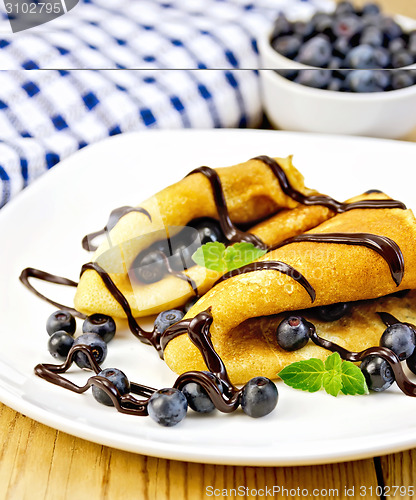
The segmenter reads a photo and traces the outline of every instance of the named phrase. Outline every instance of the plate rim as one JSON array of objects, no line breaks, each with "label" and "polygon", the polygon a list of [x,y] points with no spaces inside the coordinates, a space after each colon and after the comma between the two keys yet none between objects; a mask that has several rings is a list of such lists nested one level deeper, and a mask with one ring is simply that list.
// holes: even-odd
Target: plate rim
[{"label": "plate rim", "polygon": [[[214,464],[257,466],[296,466],[333,463],[364,459],[378,455],[384,455],[416,447],[416,428],[410,439],[403,435],[398,439],[390,440],[388,444],[378,445],[375,442],[373,447],[366,446],[359,450],[352,450],[348,453],[342,452],[308,455],[295,458],[257,457],[249,459],[236,453],[220,456],[212,452],[198,452],[185,446],[178,450],[178,444],[166,443],[144,440],[136,435],[131,446],[126,442],[120,443],[121,434],[117,439],[111,438],[111,433],[103,429],[92,432],[78,422],[74,423],[61,415],[51,414],[37,405],[23,400],[8,390],[0,382],[0,399],[3,403],[17,411],[45,425],[92,442],[135,453],[139,453],[162,458],[183,461]],[[60,177],[65,170],[75,159],[86,151],[99,150],[104,143],[115,143],[126,140],[133,136],[147,134],[188,136],[190,134],[202,135],[209,134],[218,135],[237,134],[277,134],[295,137],[306,136],[329,140],[334,139],[338,140],[359,141],[375,143],[380,142],[401,145],[405,144],[416,151],[416,144],[411,142],[394,140],[351,136],[333,135],[257,129],[195,129],[181,130],[156,130],[136,131],[108,138],[93,144],[71,155],[60,163],[58,168],[52,169],[47,175],[43,175],[13,199],[0,210],[0,223],[18,206],[28,198],[36,196],[36,193],[43,190],[43,186],[53,182],[56,177]],[[137,442],[142,443],[141,449],[138,449]],[[102,435],[109,435],[103,440]],[[163,443],[164,449],[160,448]]]}]

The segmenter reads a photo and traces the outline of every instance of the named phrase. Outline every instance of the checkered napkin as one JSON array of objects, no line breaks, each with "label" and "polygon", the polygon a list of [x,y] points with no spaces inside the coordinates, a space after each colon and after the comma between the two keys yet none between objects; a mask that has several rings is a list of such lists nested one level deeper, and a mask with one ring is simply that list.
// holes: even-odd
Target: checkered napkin
[{"label": "checkered napkin", "polygon": [[41,26],[13,34],[4,11],[0,23],[0,69],[10,70],[0,72],[0,207],[36,178],[77,150],[106,137],[124,132],[149,128],[175,129],[180,128],[241,127],[257,126],[261,119],[261,105],[258,84],[258,57],[255,40],[258,34],[268,29],[280,11],[294,16],[313,13],[316,9],[327,8],[330,0],[84,0],[65,15]]}]

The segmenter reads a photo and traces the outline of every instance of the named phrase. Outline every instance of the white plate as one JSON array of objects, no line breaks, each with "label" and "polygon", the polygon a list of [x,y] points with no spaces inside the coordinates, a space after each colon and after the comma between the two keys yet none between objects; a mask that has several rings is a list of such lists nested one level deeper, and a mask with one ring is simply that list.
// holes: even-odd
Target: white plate
[{"label": "white plate", "polygon": [[[0,400],[11,407],[47,425],[95,442],[134,452],[174,459],[212,463],[254,465],[294,465],[345,461],[416,447],[416,399],[404,396],[397,388],[368,396],[341,396],[334,398],[324,393],[311,394],[293,390],[279,383],[280,400],[275,412],[261,419],[251,419],[239,411],[230,415],[200,416],[190,411],[184,422],[173,428],[161,428],[150,419],[119,414],[113,409],[97,404],[90,393],[78,395],[45,382],[34,375],[33,368],[37,362],[51,362],[46,346],[45,320],[54,309],[27,291],[17,280],[23,267],[32,266],[77,280],[81,265],[90,259],[79,244],[83,235],[103,226],[111,209],[123,205],[136,205],[159,189],[179,179],[192,169],[203,164],[215,167],[230,165],[260,154],[285,156],[293,153],[295,164],[305,176],[307,185],[343,199],[371,188],[384,190],[416,208],[414,185],[416,162],[416,144],[398,142],[270,131],[242,130],[209,131],[179,131],[143,132],[118,136],[78,152],[35,183],[0,211],[0,234],[3,241],[0,260],[1,334],[0,365]],[[151,348],[141,344],[127,331],[121,331],[109,347],[109,353],[104,365],[122,368],[131,380],[158,388],[171,386],[176,377]],[[45,285],[43,290],[69,304],[73,291],[62,293],[59,286]],[[85,380],[89,375],[73,370],[75,380]]]}]

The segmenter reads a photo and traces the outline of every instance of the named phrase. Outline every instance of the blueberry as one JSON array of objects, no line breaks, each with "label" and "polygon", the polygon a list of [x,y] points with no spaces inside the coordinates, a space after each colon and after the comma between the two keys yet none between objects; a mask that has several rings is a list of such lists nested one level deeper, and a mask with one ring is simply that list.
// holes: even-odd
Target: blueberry
[{"label": "blueberry", "polygon": [[388,45],[388,50],[389,50],[391,54],[393,54],[400,51],[405,49],[406,48],[406,44],[403,38],[398,38],[391,40]]},{"label": "blueberry", "polygon": [[360,44],[366,44],[370,45],[374,47],[381,47],[383,43],[384,37],[382,31],[378,28],[374,26],[368,26],[363,30],[359,40]]},{"label": "blueberry", "polygon": [[328,65],[329,70],[330,69],[337,70],[341,68],[342,68],[343,62],[341,58],[337,57],[332,57]]},{"label": "blueberry", "polygon": [[360,368],[366,380],[368,388],[373,391],[380,392],[385,390],[392,385],[395,379],[394,374],[388,362],[382,358],[376,355],[370,355],[365,358],[360,365]]},{"label": "blueberry", "polygon": [[362,28],[362,22],[357,16],[353,15],[345,16],[340,17],[334,22],[333,27],[333,31],[336,38],[343,37],[349,40],[353,38],[352,37],[360,32]]},{"label": "blueberry", "polygon": [[337,303],[329,305],[317,307],[316,312],[318,316],[322,321],[329,322],[336,321],[342,317],[346,314],[350,312],[351,308],[350,303],[346,302],[340,302],[342,303]]},{"label": "blueberry", "polygon": [[409,34],[408,47],[409,52],[415,56],[416,56],[416,31],[414,31]]},{"label": "blueberry", "polygon": [[46,330],[50,336],[54,333],[58,331],[64,331],[71,335],[75,334],[76,326],[76,320],[68,311],[64,310],[59,310],[51,314],[48,319],[46,325]]},{"label": "blueberry", "polygon": [[414,61],[414,59],[413,55],[409,52],[405,50],[401,50],[393,54],[392,59],[392,64],[393,68],[400,68],[412,65]]},{"label": "blueberry", "polygon": [[207,219],[201,219],[194,221],[189,224],[197,230],[199,238],[199,241],[201,245],[211,242],[215,242],[217,241],[221,242],[225,242],[226,240],[220,225],[217,220],[213,219],[205,218]]},{"label": "blueberry", "polygon": [[314,33],[314,24],[311,22],[306,22],[298,21],[294,23],[293,24],[293,28],[294,34],[301,38],[304,42],[305,41],[311,37]]},{"label": "blueberry", "polygon": [[146,284],[154,283],[160,281],[165,275],[167,271],[166,265],[161,255],[159,250],[150,248],[146,253],[146,251],[142,252],[137,256],[132,265],[132,269],[137,279]]},{"label": "blueberry", "polygon": [[289,316],[280,323],[277,329],[276,336],[277,342],[280,347],[286,351],[295,351],[305,346],[309,339],[309,327],[307,321],[303,318],[299,316]]},{"label": "blueberry", "polygon": [[361,10],[362,15],[376,15],[380,14],[380,8],[378,4],[374,3],[366,3],[362,8],[362,12]]},{"label": "blueberry", "polygon": [[337,78],[332,78],[327,88],[328,90],[335,91],[341,91],[343,86],[343,82],[341,79]]},{"label": "blueberry", "polygon": [[201,297],[197,296],[193,296],[187,301],[183,308],[184,313],[186,314],[194,305],[199,299]]},{"label": "blueberry", "polygon": [[379,86],[381,90],[390,90],[392,72],[391,71],[381,70],[376,70],[375,72],[374,70],[374,75],[375,81],[377,86]]},{"label": "blueberry", "polygon": [[[107,345],[104,341],[99,335],[92,333],[86,333],[76,338],[73,345],[84,345],[89,347],[94,357],[98,364],[101,364],[105,359],[107,355]],[[74,360],[79,368],[92,369],[89,361],[88,360],[87,355],[82,352],[76,352],[74,356]]]},{"label": "blueberry", "polygon": [[195,263],[192,259],[192,256],[197,249],[198,246],[196,240],[194,243],[190,242],[180,241],[174,241],[172,247],[172,251],[173,253],[171,257],[169,257],[169,261],[171,268],[177,271],[183,271],[195,265]]},{"label": "blueberry", "polygon": [[348,73],[345,83],[346,90],[354,92],[378,92],[382,90],[380,86],[378,85],[378,81],[374,70],[355,70]]},{"label": "blueberry", "polygon": [[272,40],[279,36],[286,35],[291,33],[291,26],[285,15],[281,13],[275,21],[273,27],[273,29],[271,37]]},{"label": "blueberry", "polygon": [[309,40],[300,48],[299,53],[296,60],[303,64],[319,67],[324,67],[328,64],[331,57],[332,51],[331,43],[328,38],[324,35],[317,35]]},{"label": "blueberry", "polygon": [[[124,373],[120,370],[115,368],[106,368],[96,375],[106,378],[114,384],[120,395],[126,395],[130,390],[130,384],[128,379]],[[107,406],[114,406],[114,405],[110,397],[104,390],[94,384],[92,387],[92,393],[95,399],[100,403]]]},{"label": "blueberry", "polygon": [[392,71],[392,79],[391,86],[392,84],[392,89],[395,90],[408,87],[414,85],[415,83],[410,72],[405,70],[401,70],[403,71]]},{"label": "blueberry", "polygon": [[[202,387],[201,385],[195,382],[188,382],[182,389],[182,391],[185,396],[187,400],[188,406],[193,410],[200,413],[209,413],[215,410],[215,406],[212,402],[206,391]],[[223,392],[221,382],[210,372],[203,371],[213,382],[215,382],[220,391]]]},{"label": "blueberry", "polygon": [[109,316],[102,314],[97,313],[87,317],[84,322],[82,328],[83,333],[94,333],[100,336],[106,343],[110,342],[113,338],[116,332],[116,325],[113,319]]},{"label": "blueberry", "polygon": [[416,344],[416,339],[414,330],[405,324],[400,323],[396,323],[386,328],[380,339],[380,346],[385,347],[390,349],[398,356],[401,361],[406,359],[412,355],[415,350]]},{"label": "blueberry", "polygon": [[389,54],[385,49],[372,47],[371,45],[363,44],[355,47],[347,54],[346,61],[346,67],[354,69],[370,69],[385,68],[388,64],[390,60]]},{"label": "blueberry", "polygon": [[334,42],[333,47],[333,55],[342,58],[344,58],[351,49],[350,45],[349,44],[349,40],[345,37],[340,37]]},{"label": "blueberry", "polygon": [[301,39],[293,35],[286,35],[288,36],[279,37],[272,41],[271,45],[275,51],[286,57],[290,59],[294,59],[298,53],[301,46]]},{"label": "blueberry", "polygon": [[317,34],[323,34],[331,36],[333,35],[333,20],[331,16],[324,13],[321,13],[315,18],[314,23],[314,29]]},{"label": "blueberry", "polygon": [[383,47],[375,47],[376,68],[388,68],[391,64],[391,56],[388,50]]},{"label": "blueberry", "polygon": [[292,81],[294,81],[297,77],[299,72],[298,70],[290,69],[283,69],[279,70],[274,70],[274,72],[283,77]]},{"label": "blueberry", "polygon": [[403,35],[403,31],[399,24],[390,17],[382,17],[380,25],[382,30],[386,37],[389,41],[393,39],[401,37]]},{"label": "blueberry", "polygon": [[276,386],[270,379],[263,377],[255,377],[247,382],[247,383],[243,388],[240,401],[242,409],[246,414],[253,418],[257,418],[262,417],[270,413],[276,407],[278,400],[278,391]]},{"label": "blueberry", "polygon": [[161,312],[155,319],[154,325],[157,331],[162,334],[168,327],[176,323],[182,319],[184,315],[183,311],[172,309]]},{"label": "blueberry", "polygon": [[172,388],[166,388],[157,391],[151,396],[148,402],[147,408],[149,416],[156,422],[162,426],[169,427],[176,425],[186,416],[187,410],[187,401],[185,395],[179,390]]},{"label": "blueberry", "polygon": [[303,85],[315,88],[321,89],[325,89],[330,81],[331,76],[331,72],[327,70],[311,69],[304,69],[306,70],[301,70],[294,81]]},{"label": "blueberry", "polygon": [[64,330],[55,332],[51,335],[48,341],[48,349],[50,353],[53,357],[58,359],[62,361],[66,360],[68,353],[72,346],[74,342],[74,338]]},{"label": "blueberry", "polygon": [[342,16],[348,14],[353,14],[355,13],[355,9],[352,3],[348,1],[342,1],[337,4],[334,13],[335,16]]},{"label": "blueberry", "polygon": [[[374,26],[380,28],[382,16],[381,14],[365,14],[361,16],[361,20],[363,24],[363,27]],[[384,37],[383,35],[383,43],[385,43],[386,39],[385,35]]]}]

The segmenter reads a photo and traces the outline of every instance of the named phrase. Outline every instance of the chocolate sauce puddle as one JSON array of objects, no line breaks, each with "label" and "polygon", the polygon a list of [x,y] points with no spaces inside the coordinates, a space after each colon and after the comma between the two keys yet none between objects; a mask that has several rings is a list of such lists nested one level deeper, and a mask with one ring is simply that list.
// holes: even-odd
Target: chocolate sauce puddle
[{"label": "chocolate sauce puddle", "polygon": [[406,209],[405,204],[397,200],[364,200],[350,203],[340,202],[327,195],[305,195],[292,187],[282,167],[271,157],[265,155],[261,155],[252,159],[261,161],[269,167],[278,180],[282,190],[287,195],[299,203],[306,205],[322,205],[332,210],[337,213],[342,213],[349,210],[356,209],[372,209],[395,208]]},{"label": "chocolate sauce puddle", "polygon": [[[328,340],[321,338],[317,333],[315,327],[312,323],[308,323],[310,336],[311,340],[317,345],[332,352],[338,352],[342,359],[353,362],[360,362],[370,355],[376,355],[387,361],[391,367],[393,371],[397,385],[405,395],[416,397],[416,385],[409,380],[403,371],[400,360],[394,352],[388,348],[377,346],[366,349],[360,352],[356,352],[350,351]],[[388,313],[378,313],[381,317],[386,319],[386,326],[391,320],[395,323],[401,323],[396,318]],[[403,323],[411,327],[415,332],[415,327],[407,323]]]},{"label": "chocolate sauce puddle", "polygon": [[82,246],[85,250],[90,251],[95,251],[99,247],[92,243],[95,238],[110,231],[119,221],[123,216],[127,214],[133,212],[137,212],[146,215],[152,223],[152,218],[148,211],[140,207],[123,206],[115,209],[111,212],[107,223],[104,228],[95,232],[86,235],[82,240]]},{"label": "chocolate sauce puddle", "polygon": [[273,250],[294,242],[322,242],[338,244],[359,245],[372,249],[381,255],[388,264],[392,278],[398,287],[403,279],[404,271],[404,258],[399,246],[390,238],[369,233],[305,233],[286,240],[271,248]]}]

